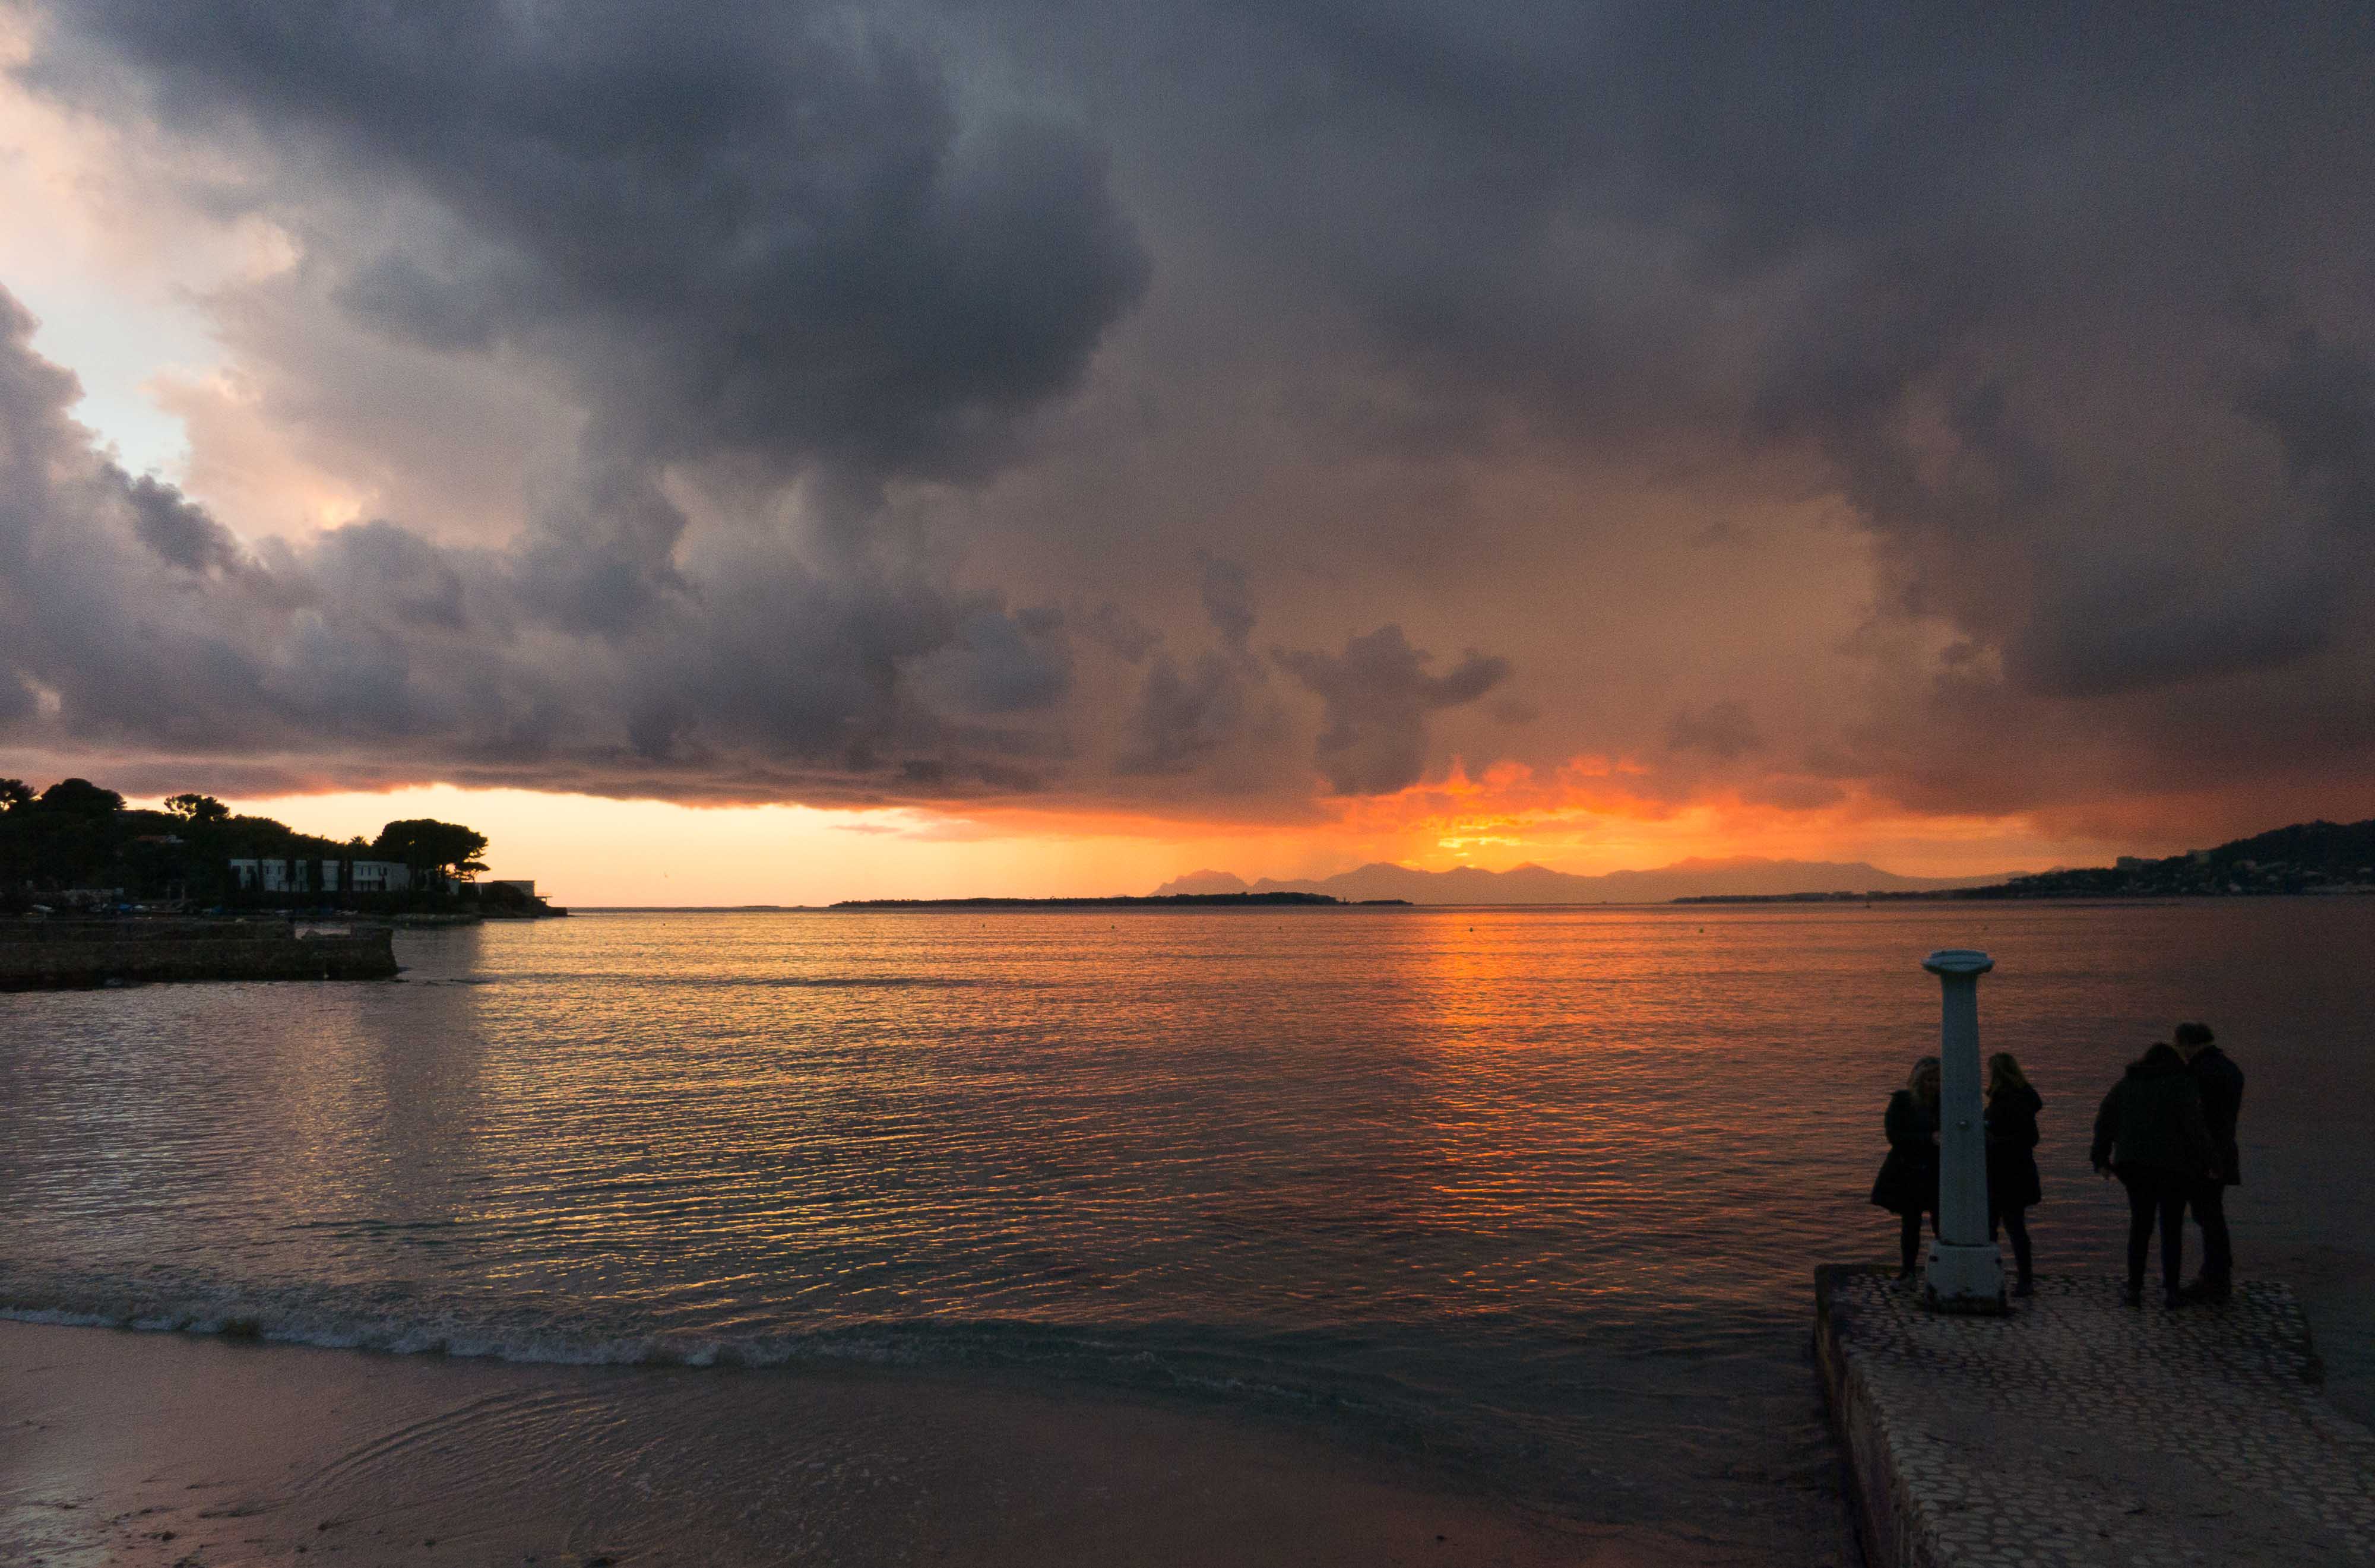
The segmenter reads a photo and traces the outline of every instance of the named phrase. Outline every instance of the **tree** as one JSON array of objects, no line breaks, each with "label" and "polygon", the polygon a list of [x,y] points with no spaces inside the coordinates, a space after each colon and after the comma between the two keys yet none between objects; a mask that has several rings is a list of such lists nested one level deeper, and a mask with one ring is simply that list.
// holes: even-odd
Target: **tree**
[{"label": "tree", "polygon": [[11,811],[30,806],[35,798],[35,794],[24,781],[13,778],[0,778],[0,811]]},{"label": "tree", "polygon": [[119,793],[98,786],[82,778],[67,778],[53,784],[39,796],[37,807],[41,811],[96,819],[112,817],[123,808],[124,799]]},{"label": "tree", "polygon": [[416,870],[453,876],[467,880],[488,868],[479,858],[489,843],[484,835],[464,826],[426,819],[394,821],[385,825],[372,847],[374,853],[384,857],[400,860]]},{"label": "tree", "polygon": [[166,798],[163,804],[168,811],[195,824],[211,823],[226,819],[230,815],[229,807],[211,796],[192,793],[182,793]]}]

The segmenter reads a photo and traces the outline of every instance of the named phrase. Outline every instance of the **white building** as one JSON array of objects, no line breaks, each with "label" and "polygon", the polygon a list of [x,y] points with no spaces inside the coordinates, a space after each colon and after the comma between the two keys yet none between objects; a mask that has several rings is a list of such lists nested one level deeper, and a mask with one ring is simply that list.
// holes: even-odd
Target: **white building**
[{"label": "white building", "polygon": [[314,891],[334,892],[339,890],[341,862],[335,859],[283,858],[234,858],[229,863],[236,886],[243,890],[305,893]]},{"label": "white building", "polygon": [[412,885],[411,867],[399,862],[357,860],[350,863],[351,890],[358,892],[397,892],[408,890]]},{"label": "white building", "polygon": [[[343,886],[354,890],[403,890],[410,885],[410,868],[400,863],[350,862],[332,857],[318,858],[232,858],[229,863],[234,884],[241,890],[277,893],[338,893]],[[373,868],[377,878],[367,885],[362,878],[365,868]]]}]

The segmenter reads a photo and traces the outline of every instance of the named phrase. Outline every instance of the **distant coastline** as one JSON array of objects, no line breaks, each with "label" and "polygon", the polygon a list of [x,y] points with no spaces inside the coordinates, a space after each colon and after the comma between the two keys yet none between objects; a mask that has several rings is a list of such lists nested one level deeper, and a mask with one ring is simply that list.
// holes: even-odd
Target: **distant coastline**
[{"label": "distant coastline", "polygon": [[2375,819],[2348,824],[2317,821],[2295,824],[2209,848],[2160,858],[2121,857],[2113,867],[2058,869],[1984,885],[1942,890],[1810,892],[1762,895],[1698,895],[1672,901],[1690,904],[1930,901],[2058,901],[2121,902],[2181,898],[2288,896],[2363,896],[2375,893]]},{"label": "distant coastline", "polygon": [[1530,864],[1500,872],[1467,866],[1436,872],[1389,863],[1375,863],[1326,878],[1284,880],[1264,878],[1251,883],[1231,873],[1210,870],[1188,873],[1152,890],[1153,895],[1296,892],[1322,894],[1353,903],[1387,899],[1430,906],[1665,904],[1679,897],[1719,894],[1781,895],[1836,889],[1930,890],[2002,880],[2002,876],[1932,878],[1898,876],[1866,863],[1807,862],[1736,857],[1719,860],[1692,859],[1656,868],[1579,876]]},{"label": "distant coastline", "polygon": [[891,899],[842,901],[830,906],[833,910],[883,911],[948,909],[1120,908],[1200,908],[1408,906],[1408,900],[1388,899],[1349,901],[1324,894],[1292,891],[1270,891],[1138,896],[1068,897],[1041,898],[995,897],[920,900]]},{"label": "distant coastline", "polygon": [[1684,860],[1658,868],[1579,876],[1529,863],[1500,872],[1469,866],[1436,872],[1392,863],[1375,863],[1317,880],[1248,882],[1232,873],[1211,870],[1190,872],[1155,889],[1156,895],[1306,892],[1366,902],[1385,898],[1433,907],[1681,905],[2032,900],[2111,900],[2375,892],[2375,819],[2345,825],[2321,820],[2293,825],[2204,849],[2157,858],[2121,856],[2114,866],[1989,877],[1924,878],[1896,875],[1865,862],[1832,863],[1741,857]]}]

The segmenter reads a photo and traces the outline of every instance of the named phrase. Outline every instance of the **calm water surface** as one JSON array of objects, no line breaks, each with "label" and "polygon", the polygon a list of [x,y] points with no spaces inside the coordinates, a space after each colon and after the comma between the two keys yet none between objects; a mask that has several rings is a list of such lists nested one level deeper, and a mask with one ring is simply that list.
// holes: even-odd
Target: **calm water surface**
[{"label": "calm water surface", "polygon": [[2242,1268],[2301,1284],[2343,1399],[2364,1414],[2375,1382],[2375,1183],[2364,1148],[2375,1114],[2375,901],[2277,900],[2120,907],[1584,909],[995,914],[625,914],[399,936],[396,984],[201,985],[0,998],[0,1304],[14,1315],[205,1329],[237,1324],[313,1343],[531,1359],[767,1366],[855,1359],[1147,1388],[1438,1456],[1447,1473],[1593,1518],[1682,1521],[1717,1539],[1787,1537],[1835,1505],[1805,1348],[1813,1264],[1889,1256],[1892,1219],[1866,1205],[1885,1095],[1936,1035],[1937,988],[1917,963],[1934,946],[1984,945],[2000,963],[1981,989],[1984,1043],[2019,1052],[2047,1100],[2039,1266],[2111,1273],[2121,1205],[2085,1166],[2092,1105],[2125,1060],[2180,1017],[2208,1018],[2251,1076],[2236,1221]]}]

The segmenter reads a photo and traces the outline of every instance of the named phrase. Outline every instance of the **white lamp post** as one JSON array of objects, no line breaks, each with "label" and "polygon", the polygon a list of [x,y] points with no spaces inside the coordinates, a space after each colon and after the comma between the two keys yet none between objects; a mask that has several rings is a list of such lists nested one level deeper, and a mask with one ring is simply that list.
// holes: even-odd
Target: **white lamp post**
[{"label": "white lamp post", "polygon": [[1925,1298],[1933,1309],[1950,1312],[1991,1314],[2006,1310],[2002,1258],[1988,1234],[1988,1202],[1977,998],[1978,977],[1994,967],[1990,955],[1972,949],[1942,949],[1928,956],[1922,966],[1942,981],[1939,1237],[1932,1244],[1925,1275]]}]

